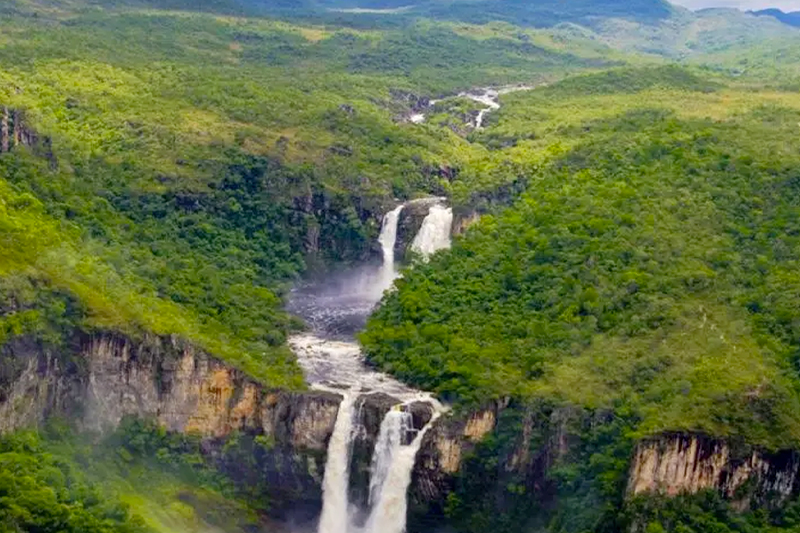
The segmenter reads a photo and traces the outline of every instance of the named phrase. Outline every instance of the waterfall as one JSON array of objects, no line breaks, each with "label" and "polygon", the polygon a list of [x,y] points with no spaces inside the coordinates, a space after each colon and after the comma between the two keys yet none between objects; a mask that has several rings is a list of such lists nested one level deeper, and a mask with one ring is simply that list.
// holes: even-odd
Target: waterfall
[{"label": "waterfall", "polygon": [[395,408],[389,411],[382,422],[372,458],[369,494],[369,504],[375,506],[380,500],[381,493],[388,476],[396,450],[402,445],[403,437],[412,426],[411,413],[401,411]]},{"label": "waterfall", "polygon": [[[425,434],[444,408],[429,394],[412,389],[393,378],[365,366],[358,344],[352,341],[318,337],[312,334],[292,336],[289,341],[310,384],[314,388],[343,395],[327,450],[327,457],[323,480],[323,504],[317,533],[404,533],[406,525],[407,494],[416,457]],[[365,317],[396,277],[394,254],[400,216],[404,208],[402,204],[384,215],[379,240],[383,254],[383,265],[377,274],[371,264],[370,275],[357,274],[346,279],[368,282],[369,287],[363,288],[364,283],[347,283],[331,293],[300,300],[310,300],[311,307],[320,306],[324,312],[320,316],[350,316],[350,309],[360,317]],[[357,416],[355,407],[359,394],[379,391],[393,396],[403,403],[388,411],[382,422],[370,466],[369,511],[365,527],[360,528],[361,514],[351,508],[349,500],[350,466]],[[451,209],[439,204],[443,198],[424,199],[431,206],[411,247],[426,257],[438,250],[449,247],[453,215]],[[402,407],[424,401],[433,407],[432,420],[408,442],[408,436],[414,434],[412,414]],[[326,302],[334,302],[330,309],[325,308]]]},{"label": "waterfall", "polygon": [[449,248],[451,243],[451,236],[453,217],[452,209],[438,204],[431,206],[431,207],[411,245],[412,250],[421,254],[425,259],[440,249]]},{"label": "waterfall", "polygon": [[382,423],[379,438],[373,457],[372,479],[370,485],[370,502],[372,507],[365,529],[365,533],[406,533],[407,494],[416,457],[426,433],[440,413],[436,411],[432,419],[414,438],[408,445],[403,445],[403,436],[411,427],[411,414],[394,409],[387,414]]},{"label": "waterfall", "polygon": [[395,269],[394,265],[395,255],[394,251],[396,242],[399,219],[401,213],[405,205],[401,205],[393,210],[385,214],[383,218],[381,231],[378,241],[381,245],[383,258],[383,269],[384,277],[389,278],[389,283],[394,280]]},{"label": "waterfall", "polygon": [[317,533],[349,533],[349,508],[348,495],[349,477],[350,447],[353,431],[354,406],[357,395],[348,391],[344,394],[344,398],[340,405],[333,431],[328,447],[326,464],[323,483],[323,507]]}]

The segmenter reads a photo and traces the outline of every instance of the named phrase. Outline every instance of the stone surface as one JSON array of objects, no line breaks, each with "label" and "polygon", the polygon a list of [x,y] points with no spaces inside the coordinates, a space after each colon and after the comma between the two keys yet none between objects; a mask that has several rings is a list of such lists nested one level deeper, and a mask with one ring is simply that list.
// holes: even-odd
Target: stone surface
[{"label": "stone surface", "polygon": [[641,442],[637,447],[631,464],[628,493],[634,495],[651,492],[674,496],[681,493],[693,493],[708,489],[717,491],[741,509],[767,503],[767,495],[771,505],[775,505],[798,493],[800,458],[796,452],[768,453],[754,448],[735,453],[727,442],[700,435],[672,434]]},{"label": "stone surface", "polygon": [[480,221],[481,215],[475,211],[464,213],[457,213],[454,218],[453,231],[453,236],[463,235],[470,226]]},{"label": "stone surface", "polygon": [[[35,343],[18,340],[3,347],[2,358],[12,369],[0,384],[0,433],[40,424],[50,414],[68,414],[87,430],[101,433],[112,432],[127,415],[156,419],[168,430],[200,434],[204,439],[203,447],[237,483],[260,487],[277,517],[286,519],[285,509],[294,508],[293,520],[314,521],[321,507],[321,487],[327,446],[337,417],[341,396],[326,392],[297,393],[269,389],[235,369],[176,338],[151,336],[135,341],[119,334],[105,333],[79,339],[73,354],[59,354]],[[227,438],[240,435],[265,437],[271,444],[268,450],[260,449],[252,465],[232,464],[223,452]]]},{"label": "stone surface", "polygon": [[429,403],[420,401],[418,402],[414,402],[402,408],[412,414],[412,425],[415,430],[420,431],[433,419],[434,411],[433,406]]}]

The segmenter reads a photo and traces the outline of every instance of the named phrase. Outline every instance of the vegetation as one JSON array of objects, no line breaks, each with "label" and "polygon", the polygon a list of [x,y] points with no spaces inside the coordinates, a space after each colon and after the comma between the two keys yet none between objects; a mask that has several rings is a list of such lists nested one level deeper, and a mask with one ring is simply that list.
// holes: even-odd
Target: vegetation
[{"label": "vegetation", "polygon": [[[302,325],[281,309],[288,286],[310,269],[369,258],[383,212],[404,198],[446,194],[459,212],[485,215],[451,249],[408,269],[371,320],[361,340],[372,363],[461,407],[499,398],[511,402],[496,432],[467,457],[444,515],[458,530],[648,531],[778,531],[794,527],[795,503],[780,512],[739,515],[713,495],[626,501],[623,486],[635,440],[665,431],[697,431],[771,449],[799,447],[800,439],[800,359],[797,198],[799,109],[796,31],[777,22],[727,11],[692,14],[662,2],[416,2],[410,10],[394,2],[271,2],[156,0],[12,0],[0,6],[0,346],[21,339],[36,341],[69,359],[75,336],[100,330],[180,336],[273,387],[303,388],[302,374],[284,341]],[[169,434],[149,422],[131,420],[97,450],[73,435],[18,434],[0,441],[0,529],[46,531],[251,530],[271,504],[258,461],[273,451],[269,438],[234,434],[221,452],[237,474],[228,476],[206,455],[195,437]],[[563,406],[606,418],[578,429],[582,447],[554,470],[559,504],[545,510],[520,479],[498,475],[498,458],[515,444],[530,405],[547,414]],[[469,125],[480,107],[455,95],[471,87],[514,83],[536,88],[502,96],[502,108],[488,114],[480,131]],[[0,349],[0,396],[19,371],[19,362]],[[407,119],[434,98],[422,125]],[[533,433],[529,452],[544,442],[545,432]]]},{"label": "vegetation", "polygon": [[249,498],[238,491],[231,480],[218,470],[201,452],[199,438],[167,433],[152,422],[126,418],[118,431],[98,444],[69,430],[60,422],[52,421],[43,433],[22,432],[0,439],[0,461],[3,467],[0,477],[0,526],[9,531],[116,531],[144,533],[169,533],[188,530],[208,533],[221,530],[235,532],[271,530],[257,512],[269,504],[263,499]]},{"label": "vegetation", "polygon": [[0,440],[0,527],[3,531],[88,532],[104,533],[109,532],[137,533],[148,531],[141,520],[130,516],[126,507],[116,501],[104,498],[95,486],[88,484],[78,468],[47,453],[37,435],[23,433]]},{"label": "vegetation", "polygon": [[[793,131],[798,114],[794,94],[794,109],[760,106],[723,122],[681,117],[652,105],[611,118],[561,126],[549,140],[567,139],[574,147],[545,164],[526,168],[529,190],[510,210],[485,218],[447,253],[409,271],[370,322],[362,340],[372,361],[422,387],[435,389],[449,399],[469,401],[508,395],[551,398],[593,408],[622,407],[640,415],[642,434],[671,429],[697,430],[719,435],[735,434],[772,447],[790,446],[799,436],[794,355],[797,351],[790,299],[795,289],[790,265],[797,260],[790,221],[796,217],[792,188],[794,169]],[[604,94],[617,78],[604,73],[591,82],[569,81],[536,94],[514,96],[522,107],[542,99],[562,101],[565,108],[594,99],[592,109],[613,110]],[[511,103],[503,111],[499,131],[512,131],[505,117],[526,116]],[[699,97],[660,89],[657,94],[680,101]],[[575,96],[571,88],[583,86],[598,96]],[[668,87],[674,75],[666,69],[663,86]],[[780,235],[780,253],[774,244]]]},{"label": "vegetation", "polygon": [[310,266],[365,259],[370,253],[382,213],[395,198],[440,191],[446,182],[437,169],[458,166],[468,153],[483,151],[446,130],[395,123],[394,118],[407,112],[413,95],[448,93],[486,80],[513,81],[549,76],[601,64],[595,52],[578,55],[551,43],[534,44],[505,27],[473,39],[460,30],[421,22],[399,30],[369,31],[333,26],[304,26],[264,19],[223,18],[202,13],[149,11],[150,4],[116,4],[117,9],[99,9],[86,2],[19,2],[10,5],[0,56],[0,101],[13,118],[12,127],[24,132],[23,142],[0,156],[0,190],[6,251],[0,263],[3,275],[1,339],[30,334],[48,342],[69,340],[78,330],[113,329],[135,336],[144,331],[182,336],[274,386],[302,387],[300,372],[284,343],[287,333],[301,326],[281,310],[285,288]]}]

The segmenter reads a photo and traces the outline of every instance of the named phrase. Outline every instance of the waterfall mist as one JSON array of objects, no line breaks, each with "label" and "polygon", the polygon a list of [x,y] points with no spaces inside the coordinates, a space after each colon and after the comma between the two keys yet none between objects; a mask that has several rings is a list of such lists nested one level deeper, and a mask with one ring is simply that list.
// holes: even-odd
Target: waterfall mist
[{"label": "waterfall mist", "polygon": [[402,204],[384,216],[378,241],[381,247],[383,259],[381,264],[367,264],[341,271],[327,273],[322,279],[313,279],[294,289],[286,309],[304,318],[314,331],[335,338],[350,338],[364,326],[367,317],[398,275],[395,263],[394,252],[400,215],[404,207]]}]

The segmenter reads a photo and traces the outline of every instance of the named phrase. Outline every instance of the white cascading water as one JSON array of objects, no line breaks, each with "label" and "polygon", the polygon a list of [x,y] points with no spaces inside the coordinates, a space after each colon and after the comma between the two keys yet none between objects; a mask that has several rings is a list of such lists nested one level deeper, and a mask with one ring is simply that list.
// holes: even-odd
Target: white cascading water
[{"label": "white cascading water", "polygon": [[416,457],[422,443],[425,434],[441,413],[441,406],[431,401],[434,410],[433,418],[414,438],[408,445],[402,445],[402,436],[411,424],[411,414],[393,410],[388,413],[382,424],[381,435],[386,425],[387,439],[393,439],[383,448],[379,448],[380,440],[376,446],[372,475],[374,477],[378,476],[381,481],[380,487],[374,491],[371,483],[370,499],[375,497],[365,529],[365,533],[406,533],[407,494]]},{"label": "white cascading water", "polygon": [[381,232],[378,240],[382,250],[383,262],[381,270],[380,279],[377,287],[380,291],[379,298],[385,290],[389,288],[396,277],[397,273],[395,266],[395,246],[397,238],[397,233],[400,215],[405,206],[401,205],[386,214],[383,218]]},{"label": "white cascading water", "polygon": [[348,533],[350,528],[348,511],[349,507],[348,500],[350,449],[350,444],[353,431],[354,406],[357,395],[348,391],[341,402],[333,432],[330,439],[323,483],[323,507],[318,529],[318,533]]},{"label": "white cascading water", "polygon": [[381,495],[391,467],[395,453],[402,444],[403,438],[407,431],[412,428],[412,418],[410,413],[394,408],[385,415],[380,428],[371,463],[369,499],[369,503],[374,509],[381,499]]},{"label": "white cascading water", "polygon": [[438,250],[449,248],[451,244],[451,237],[453,218],[453,213],[451,208],[438,204],[431,206],[428,214],[425,218],[419,231],[412,242],[411,249],[416,252],[421,254],[423,258],[427,258]]},{"label": "white cascading water", "polygon": [[[404,533],[407,507],[406,497],[416,456],[425,433],[444,409],[430,394],[413,389],[391,377],[366,366],[358,344],[349,340],[331,338],[324,328],[316,334],[294,335],[288,340],[308,381],[313,388],[343,395],[328,448],[323,484],[323,507],[317,533]],[[416,402],[426,402],[433,408],[433,419],[407,444],[403,444],[404,436],[413,431],[411,414],[397,407],[389,411],[382,422],[371,465],[369,515],[364,528],[354,526],[349,499],[350,459],[357,417],[355,406],[360,395],[377,391],[390,395],[407,405]],[[342,312],[351,313],[352,308],[366,316],[397,276],[394,255],[399,220],[404,206],[399,206],[384,216],[379,241],[383,254],[383,264],[379,273],[368,277],[370,286],[345,287],[329,294],[312,300],[321,309],[297,308],[306,312],[305,318],[332,316]],[[452,210],[440,204],[433,204],[412,244],[412,248],[426,257],[438,250],[449,247],[453,215]],[[312,320],[312,324],[327,325],[325,320]],[[433,198],[425,201],[438,202],[442,200]]]}]

